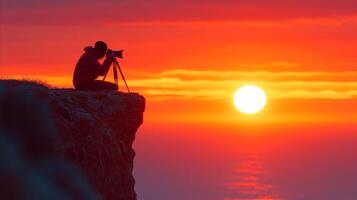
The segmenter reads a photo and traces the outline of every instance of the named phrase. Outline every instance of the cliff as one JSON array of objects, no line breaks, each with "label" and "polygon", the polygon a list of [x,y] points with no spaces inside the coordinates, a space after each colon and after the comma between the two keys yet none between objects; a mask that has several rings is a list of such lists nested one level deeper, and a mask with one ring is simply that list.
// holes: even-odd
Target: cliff
[{"label": "cliff", "polygon": [[[94,198],[131,200],[136,198],[134,187],[135,182],[132,173],[135,153],[132,147],[137,129],[143,122],[143,114],[145,106],[145,99],[137,94],[126,94],[114,91],[108,92],[75,91],[71,89],[51,89],[42,85],[30,82],[5,80],[0,82],[0,135],[6,142],[0,143],[0,151],[7,145],[11,143],[19,150],[17,154],[24,162],[29,163],[27,168],[35,168],[42,165],[43,160],[50,160],[53,165],[67,163],[63,166],[70,166],[72,162],[81,172],[77,173],[75,167],[65,172],[53,167],[49,169],[57,176],[39,173],[39,177],[50,177],[54,186],[68,196],[78,199],[87,199]],[[14,171],[10,168],[0,167],[0,175],[14,173],[9,177],[1,178],[0,182],[7,181],[23,182],[26,172],[22,172],[21,169]],[[38,193],[32,194],[25,182],[19,191],[24,192],[13,195],[34,195],[38,198]],[[10,160],[0,159],[0,166]],[[39,193],[43,193],[46,188],[39,188]],[[9,190],[19,190],[12,187],[10,183]],[[9,195],[9,193],[2,194],[0,190],[0,195]],[[83,178],[77,174],[84,174]]]}]

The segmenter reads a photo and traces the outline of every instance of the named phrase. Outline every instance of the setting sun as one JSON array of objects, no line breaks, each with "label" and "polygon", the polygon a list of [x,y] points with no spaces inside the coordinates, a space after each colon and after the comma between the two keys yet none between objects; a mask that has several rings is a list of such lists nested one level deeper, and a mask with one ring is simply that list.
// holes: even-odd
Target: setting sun
[{"label": "setting sun", "polygon": [[234,95],[234,104],[237,109],[242,112],[248,114],[253,114],[258,112],[263,109],[266,103],[266,96],[263,90],[258,87],[251,85],[246,85],[237,90],[235,94]]}]

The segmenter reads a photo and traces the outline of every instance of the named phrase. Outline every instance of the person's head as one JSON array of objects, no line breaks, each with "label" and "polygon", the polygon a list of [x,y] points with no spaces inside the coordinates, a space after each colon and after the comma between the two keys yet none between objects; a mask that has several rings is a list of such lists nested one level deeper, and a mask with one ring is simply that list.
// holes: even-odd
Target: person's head
[{"label": "person's head", "polygon": [[106,43],[102,41],[97,41],[94,46],[94,50],[96,54],[98,59],[100,59],[104,57],[106,55],[107,49],[108,48]]}]

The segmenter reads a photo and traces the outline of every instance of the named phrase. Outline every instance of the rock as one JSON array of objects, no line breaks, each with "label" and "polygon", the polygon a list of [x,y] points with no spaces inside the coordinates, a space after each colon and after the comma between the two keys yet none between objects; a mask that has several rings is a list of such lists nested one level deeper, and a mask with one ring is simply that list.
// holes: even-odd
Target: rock
[{"label": "rock", "polygon": [[[132,147],[137,129],[143,122],[143,114],[145,107],[145,99],[136,93],[126,94],[115,91],[92,92],[88,91],[75,91],[71,89],[52,89],[37,83],[23,81],[3,80],[0,84],[0,108],[1,120],[0,128],[1,134],[9,138],[19,147],[25,160],[32,163],[42,157],[74,163],[82,172],[95,192],[87,195],[81,194],[81,190],[77,189],[71,192],[67,192],[69,196],[87,199],[89,195],[95,199],[98,195],[104,199],[118,199],[129,200],[136,199],[134,188],[135,181],[132,172],[135,153]],[[20,142],[24,141],[31,141],[31,145],[25,145]],[[17,175],[19,182],[23,179],[22,175]],[[17,134],[5,134],[5,132],[11,132]],[[54,166],[56,161],[51,161]],[[69,182],[72,177],[68,176]]]}]

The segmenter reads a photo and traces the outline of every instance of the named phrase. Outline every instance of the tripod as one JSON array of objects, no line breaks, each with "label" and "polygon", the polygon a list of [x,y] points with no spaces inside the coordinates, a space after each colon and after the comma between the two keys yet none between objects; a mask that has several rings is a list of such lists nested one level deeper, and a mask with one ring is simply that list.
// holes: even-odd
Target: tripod
[{"label": "tripod", "polygon": [[[113,63],[113,67],[114,79],[116,85],[118,86],[118,76],[117,71],[119,68],[119,71],[124,82],[127,89],[128,93],[131,93],[129,88],[127,84],[123,73],[118,62],[117,61],[116,59]],[[103,82],[104,81],[108,73],[108,71],[103,78]]]}]

